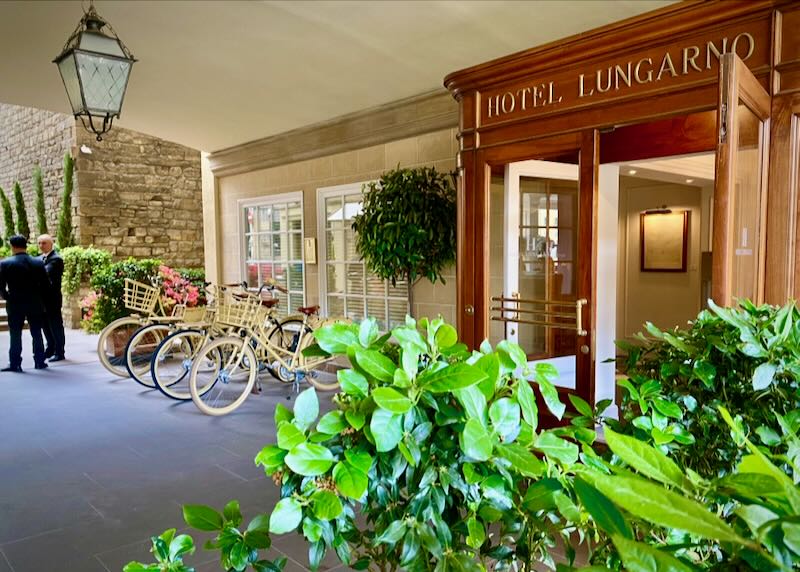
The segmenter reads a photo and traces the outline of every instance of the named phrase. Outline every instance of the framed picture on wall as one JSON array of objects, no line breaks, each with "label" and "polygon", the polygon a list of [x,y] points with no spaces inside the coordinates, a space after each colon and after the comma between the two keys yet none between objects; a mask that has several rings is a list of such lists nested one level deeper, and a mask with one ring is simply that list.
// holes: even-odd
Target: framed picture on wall
[{"label": "framed picture on wall", "polygon": [[640,214],[640,263],[642,272],[686,272],[687,268],[688,236],[690,211],[672,211],[668,209],[660,209],[652,211],[646,211]]}]

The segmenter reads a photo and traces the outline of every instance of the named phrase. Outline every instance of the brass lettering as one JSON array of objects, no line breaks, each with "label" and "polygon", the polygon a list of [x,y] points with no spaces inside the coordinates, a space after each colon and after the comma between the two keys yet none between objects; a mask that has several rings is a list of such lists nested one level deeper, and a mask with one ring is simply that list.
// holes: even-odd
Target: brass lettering
[{"label": "brass lettering", "polygon": [[653,72],[652,67],[647,68],[647,72],[646,79],[642,79],[640,75],[640,70],[643,63],[647,63],[649,67],[652,66],[652,59],[648,57],[638,61],[634,69],[634,78],[638,84],[642,84],[651,82],[653,78]]},{"label": "brass lettering", "polygon": [[488,117],[490,118],[499,114],[499,102],[500,96],[499,95],[488,98]]},{"label": "brass lettering", "polygon": [[[512,92],[507,92],[502,95],[501,104],[501,110],[503,114],[513,113],[516,104],[514,96]],[[507,97],[510,98],[510,105],[507,104]]]},{"label": "brass lettering", "polygon": [[660,69],[656,78],[656,82],[660,80],[662,75],[668,68],[672,77],[678,76],[674,66],[669,52],[667,52],[664,57],[662,61]]},{"label": "brass lettering", "polygon": [[549,98],[548,100],[550,104],[561,102],[563,98],[563,96],[559,96],[557,100],[555,99],[554,82],[550,80],[549,85]]},{"label": "brass lettering", "polygon": [[579,98],[591,96],[594,92],[593,88],[588,92],[585,91],[584,83],[585,81],[585,75],[580,73],[579,78]]},{"label": "brass lettering", "polygon": [[520,101],[520,107],[522,111],[525,111],[527,107],[526,102],[526,93],[529,94],[531,93],[531,87],[526,87],[521,89],[517,90],[516,94]]},{"label": "brass lettering", "polygon": [[[692,46],[683,49],[683,75],[688,75],[688,67],[691,66],[694,70],[699,71],[703,70],[695,63],[695,59],[699,56],[700,52],[700,48],[696,46]],[[692,53],[691,57],[689,54],[690,50]]]},{"label": "brass lettering", "polygon": [[737,35],[734,39],[731,45],[731,52],[737,53],[737,45],[739,40],[743,37],[747,38],[748,44],[748,50],[745,56],[740,56],[743,61],[745,61],[753,55],[755,47],[755,41],[753,37],[748,33],[744,32]]},{"label": "brass lettering", "polygon": [[622,76],[622,82],[629,87],[631,87],[631,62],[627,62],[627,71],[620,66],[621,65],[616,65],[615,70],[615,89],[620,89],[620,79]]},{"label": "brass lettering", "polygon": [[708,41],[706,45],[706,69],[711,69],[711,54],[713,53],[719,62],[721,55],[727,52],[727,48],[728,38],[726,37],[722,39],[722,46],[721,51],[717,49],[716,45],[712,41]]},{"label": "brass lettering", "polygon": [[596,75],[597,80],[596,85],[599,92],[602,93],[609,91],[611,89],[612,81],[612,69],[610,66],[607,70],[607,83],[604,89],[602,82],[602,74],[603,70],[597,70]]}]

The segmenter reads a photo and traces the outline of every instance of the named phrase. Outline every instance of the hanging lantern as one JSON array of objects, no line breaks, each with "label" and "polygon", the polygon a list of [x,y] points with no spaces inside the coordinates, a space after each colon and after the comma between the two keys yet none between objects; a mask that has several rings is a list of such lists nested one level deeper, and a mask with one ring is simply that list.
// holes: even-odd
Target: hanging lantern
[{"label": "hanging lantern", "polygon": [[[92,3],[89,8],[66,43],[61,53],[54,61],[58,66],[75,117],[79,117],[87,130],[96,134],[98,142],[102,140],[102,135],[109,131],[114,120],[120,113],[132,65],[136,60],[116,34],[111,26],[97,14]],[[103,31],[106,26],[110,34]]]}]

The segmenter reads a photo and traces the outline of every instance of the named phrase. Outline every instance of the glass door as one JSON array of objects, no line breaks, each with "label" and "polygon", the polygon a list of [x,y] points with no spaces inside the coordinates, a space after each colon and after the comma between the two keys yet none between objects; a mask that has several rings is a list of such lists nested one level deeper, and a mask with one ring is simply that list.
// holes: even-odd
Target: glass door
[{"label": "glass door", "polygon": [[714,199],[712,286],[712,297],[717,304],[734,305],[737,299],[749,299],[757,303],[763,300],[765,234],[764,230],[767,162],[767,140],[769,132],[770,96],[738,56],[732,53],[721,56],[718,114],[718,134]]},{"label": "glass door", "polygon": [[504,176],[504,233],[503,293],[492,301],[496,304],[495,318],[503,323],[505,338],[520,344],[527,354],[531,364],[546,362],[556,367],[559,376],[555,385],[576,390],[577,358],[588,334],[583,324],[583,308],[589,302],[579,295],[577,268],[579,262],[578,241],[579,215],[579,165],[532,160],[506,164]]}]

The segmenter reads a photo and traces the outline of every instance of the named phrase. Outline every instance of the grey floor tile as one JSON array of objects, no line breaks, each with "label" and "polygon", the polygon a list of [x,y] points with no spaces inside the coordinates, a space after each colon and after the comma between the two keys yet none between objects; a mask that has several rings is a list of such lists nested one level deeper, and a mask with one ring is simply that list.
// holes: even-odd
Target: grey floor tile
[{"label": "grey floor tile", "polygon": [[11,567],[2,550],[0,550],[0,572],[13,572]]}]

